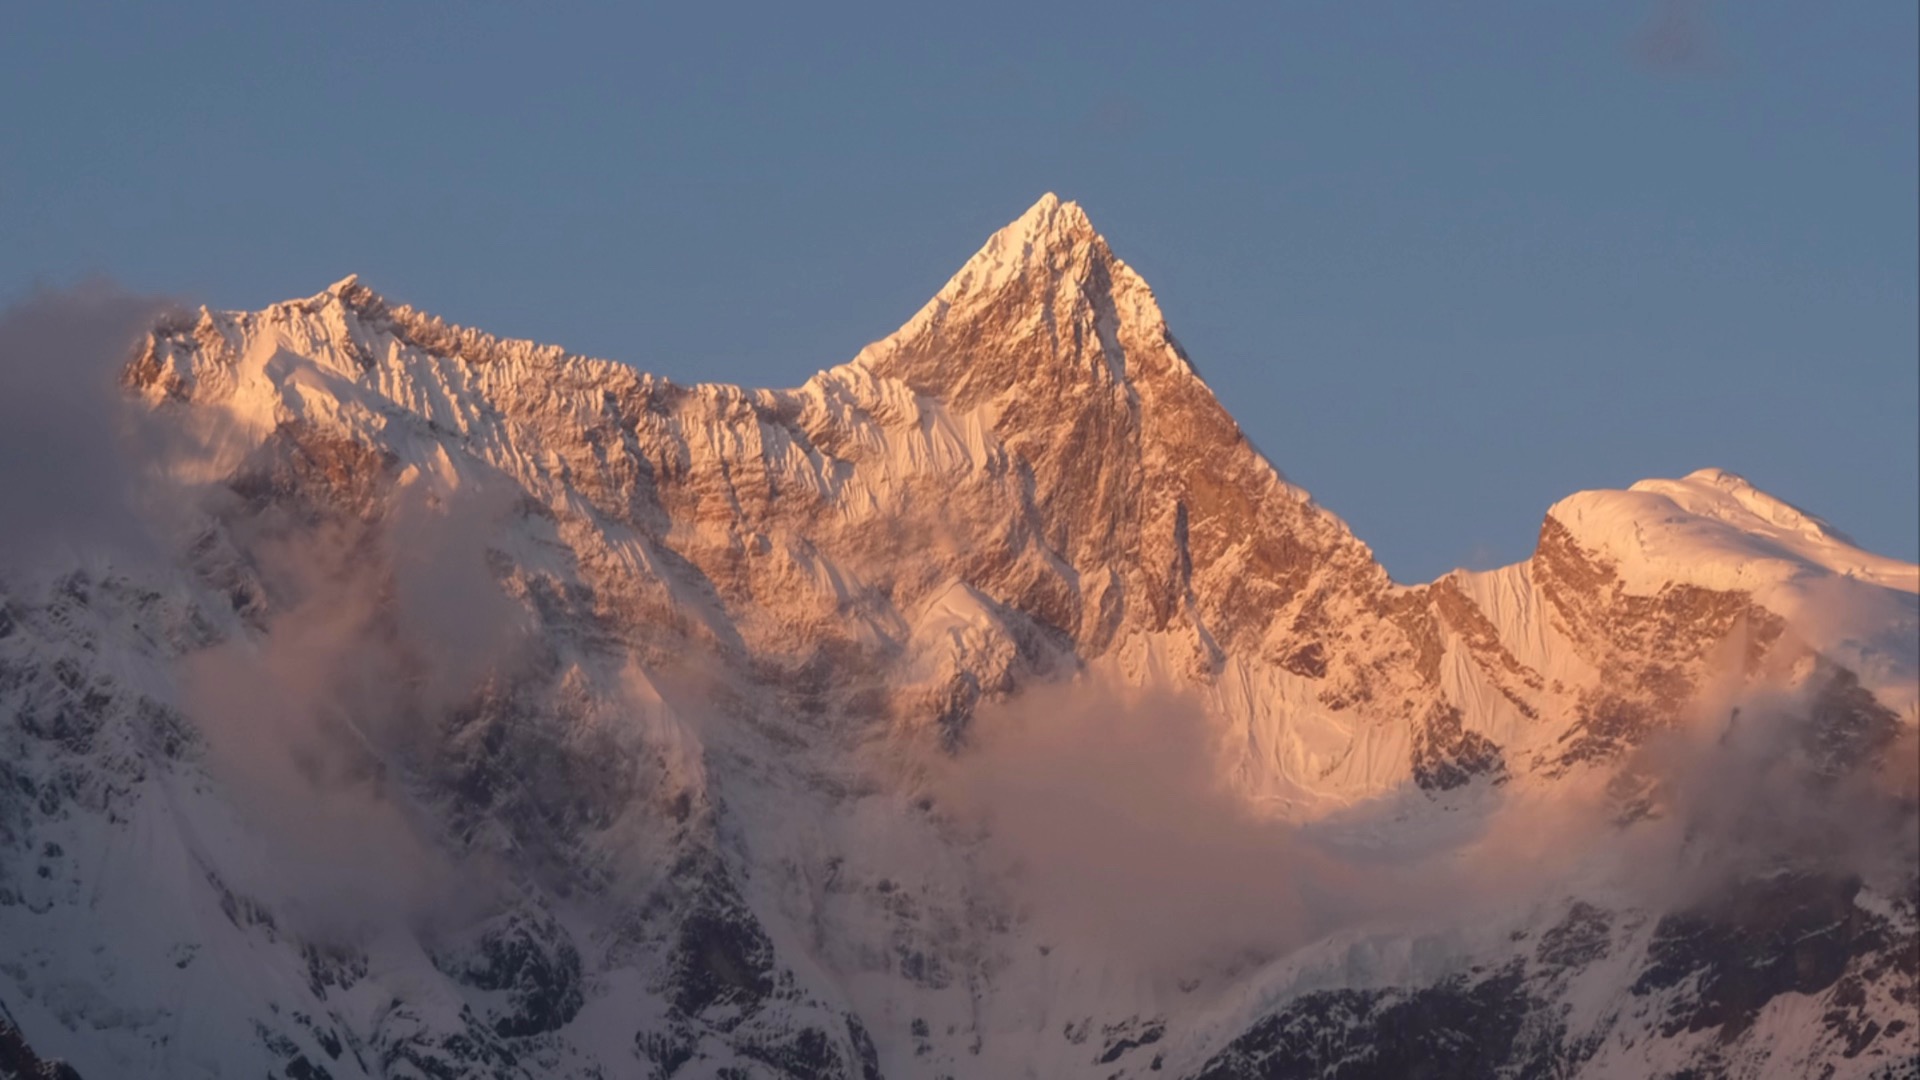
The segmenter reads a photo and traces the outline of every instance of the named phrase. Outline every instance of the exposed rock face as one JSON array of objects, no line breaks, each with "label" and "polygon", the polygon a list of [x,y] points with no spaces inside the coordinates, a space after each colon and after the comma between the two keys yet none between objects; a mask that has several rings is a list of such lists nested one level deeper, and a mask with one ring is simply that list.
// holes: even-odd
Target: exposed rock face
[{"label": "exposed rock face", "polygon": [[1578,1063],[1551,1034],[1543,1049],[1520,1044],[1530,1010],[1518,970],[1476,980],[1461,976],[1407,993],[1391,991],[1333,991],[1306,995],[1242,1035],[1203,1068],[1195,1080],[1265,1080],[1270,1077],[1324,1076],[1350,1080],[1379,1080],[1415,1076],[1446,1080],[1466,1080],[1512,1070],[1521,1074],[1543,1074]]},{"label": "exposed rock face", "polygon": [[0,1005],[0,1076],[8,1080],[80,1080],[80,1074],[64,1062],[41,1058],[26,1041],[23,1035]]},{"label": "exposed rock face", "polygon": [[792,390],[676,385],[622,366],[446,325],[347,280],[308,300],[160,325],[125,372],[144,409],[218,434],[174,468],[195,516],[172,571],[86,565],[56,578],[0,577],[0,997],[22,1069],[55,1052],[98,1075],[800,1077],[1760,1074],[1766,1061],[1858,1076],[1914,1053],[1916,889],[1904,848],[1859,869],[1777,847],[1698,895],[1652,897],[1596,870],[1486,913],[1327,923],[1320,936],[1166,979],[1047,936],[937,781],[987,710],[1040,683],[1097,680],[1181,695],[1211,724],[1195,733],[1237,806],[1370,851],[1519,808],[1577,807],[1598,778],[1622,837],[1682,824],[1687,853],[1719,845],[1662,740],[1723,721],[1725,686],[1767,686],[1806,702],[1788,753],[1764,744],[1766,777],[1870,807],[1897,836],[1915,810],[1887,769],[1913,738],[1914,575],[1723,472],[1573,497],[1552,509],[1527,564],[1410,587],[1394,584],[1362,543],[1252,449],[1168,331],[1149,290],[1073,206],[1048,196],[994,238],[899,332]]}]

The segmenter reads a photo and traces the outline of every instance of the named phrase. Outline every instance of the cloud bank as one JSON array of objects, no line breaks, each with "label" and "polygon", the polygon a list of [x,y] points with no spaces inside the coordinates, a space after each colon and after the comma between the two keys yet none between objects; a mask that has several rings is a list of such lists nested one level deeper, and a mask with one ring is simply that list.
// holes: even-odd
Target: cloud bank
[{"label": "cloud bank", "polygon": [[950,814],[979,839],[982,868],[1007,887],[1043,938],[1165,978],[1274,958],[1347,928],[1370,927],[1442,932],[1572,895],[1659,912],[1693,908],[1784,868],[1838,878],[1860,877],[1884,890],[1906,890],[1920,866],[1920,738],[1842,671],[1809,658],[1800,670],[1749,677],[1735,667],[1721,673],[1671,727],[1610,768],[1536,788],[1495,788],[1460,806],[1452,827],[1409,832],[1399,792],[1350,809],[1338,823],[1291,824],[1263,817],[1224,786],[1211,720],[1191,697],[1082,681],[1033,689],[980,712],[967,745],[941,776],[937,793]]},{"label": "cloud bank", "polygon": [[0,314],[0,463],[0,548],[12,563],[34,563],[84,550],[108,550],[123,556],[147,550],[151,533],[137,511],[147,470],[142,466],[141,445],[152,434],[117,385],[135,342],[170,305],[161,299],[131,294],[106,281],[92,281],[69,289],[40,289]]}]

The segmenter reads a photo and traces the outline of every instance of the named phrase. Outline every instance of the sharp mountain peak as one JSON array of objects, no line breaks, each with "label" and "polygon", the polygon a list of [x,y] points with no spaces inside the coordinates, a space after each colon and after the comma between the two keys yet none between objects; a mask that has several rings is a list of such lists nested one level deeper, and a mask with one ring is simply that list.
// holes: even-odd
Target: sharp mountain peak
[{"label": "sharp mountain peak", "polygon": [[[1112,250],[1079,204],[1048,191],[1017,218],[991,235],[931,299],[896,332],[863,348],[851,362],[953,404],[971,404],[986,383],[998,394],[1034,377],[1055,380],[1088,376],[1120,386],[1157,373],[1176,374],[1198,384],[1197,373],[1170,331],[1149,285]],[[386,298],[353,272],[313,296],[273,306],[305,312],[338,303],[364,323],[420,333],[470,359],[493,354],[499,346],[521,345],[556,355],[575,355],[572,351],[494,336]],[[629,358],[628,366],[646,370],[643,358]]]}]

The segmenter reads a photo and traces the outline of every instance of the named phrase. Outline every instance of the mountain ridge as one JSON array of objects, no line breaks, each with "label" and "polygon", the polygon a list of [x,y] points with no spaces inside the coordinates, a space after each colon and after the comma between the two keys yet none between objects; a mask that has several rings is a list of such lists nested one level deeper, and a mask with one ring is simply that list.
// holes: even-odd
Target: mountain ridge
[{"label": "mountain ridge", "polygon": [[[305,300],[164,321],[126,368],[125,386],[152,415],[206,435],[166,468],[186,521],[174,570],[152,581],[102,567],[3,581],[0,688],[10,715],[0,796],[0,940],[42,943],[0,956],[0,1002],[37,1055],[68,1058],[87,1076],[224,1066],[285,1076],[1269,1076],[1342,1057],[1358,1077],[1427,1062],[1447,1074],[1754,1074],[1775,1057],[1864,1077],[1910,1050],[1916,1032],[1892,1024],[1920,981],[1907,958],[1919,919],[1899,832],[1913,813],[1896,767],[1920,720],[1911,701],[1920,610],[1903,570],[1718,470],[1555,503],[1528,561],[1400,586],[1347,527],[1259,455],[1187,361],[1146,288],[1073,205],[1048,196],[995,236],[899,331],[788,390],[676,383],[618,364],[445,324],[347,278]],[[1897,826],[1814,858],[1831,828],[1886,819]],[[1713,885],[1673,899],[1658,872]],[[1402,1039],[1410,1015],[1443,1019]]]},{"label": "mountain ridge", "polygon": [[[832,474],[868,451],[839,441],[836,426],[847,410],[870,417],[868,443],[890,426],[924,426],[924,443],[881,468],[883,485],[923,470],[1027,469],[1035,484],[1028,522],[1009,525],[1031,533],[1040,550],[1014,607],[1044,610],[1049,624],[1100,651],[1129,600],[1146,609],[1150,629],[1188,622],[1187,665],[1216,666],[1223,634],[1314,671],[1326,646],[1310,632],[1329,596],[1306,595],[1304,561],[1347,566],[1329,586],[1346,594],[1345,606],[1381,611],[1441,582],[1399,586],[1338,517],[1322,509],[1256,451],[1184,360],[1142,282],[1136,320],[1113,317],[1109,279],[1134,280],[1075,205],[1047,197],[993,237],[901,330],[792,390],[760,391],[711,382],[684,387],[615,363],[577,357],[555,347],[498,339],[386,302],[353,278],[328,293],[377,332],[390,324],[406,344],[482,366],[502,358],[534,380],[548,364],[578,371],[581,389],[613,395],[633,386],[654,414],[691,393],[717,411],[748,409],[761,418],[763,453],[795,448],[811,461],[802,480],[832,503],[842,498]],[[1108,573],[1133,550],[1152,552],[1149,562],[1097,594],[1107,608],[1092,625],[1066,578]],[[1176,393],[1160,398],[1114,358],[1156,358],[1144,371],[1172,375]],[[1631,513],[1600,517],[1587,546],[1606,552],[1608,532],[1641,520]],[[1203,581],[1199,599],[1223,593],[1211,610],[1182,617],[1197,564]],[[353,328],[340,325],[332,348],[361,364],[365,348]],[[1295,611],[1255,625],[1242,612],[1284,606],[1289,598]],[[957,338],[959,352],[991,363],[952,364],[942,338]],[[1548,510],[1548,523],[1578,501],[1576,495]],[[1250,527],[1277,514],[1286,520],[1275,530]],[[1431,617],[1406,616],[1423,639]],[[743,492],[730,482],[722,500],[738,504]],[[1336,692],[1336,697],[1372,694],[1360,686]],[[660,476],[669,453],[646,471]],[[966,352],[984,336],[994,347]],[[863,492],[870,513],[882,502]]]}]

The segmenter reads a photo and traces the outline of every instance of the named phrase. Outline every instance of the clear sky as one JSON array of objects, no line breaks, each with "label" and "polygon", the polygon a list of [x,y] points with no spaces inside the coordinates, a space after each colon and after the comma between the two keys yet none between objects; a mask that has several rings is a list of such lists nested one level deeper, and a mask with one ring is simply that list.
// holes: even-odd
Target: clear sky
[{"label": "clear sky", "polygon": [[353,270],[379,291],[466,324],[621,360],[679,379],[793,385],[897,327],[991,233],[1049,189],[1081,203],[1118,252],[1153,284],[1173,328],[1219,396],[1278,467],[1349,521],[1401,581],[1526,557],[1546,506],[1570,491],[1721,465],[1830,519],[1873,549],[1911,559],[1920,551],[1920,182],[1916,74],[1920,6],[1905,0],[1719,3],[690,5],[426,5],[16,5],[0,38],[0,300],[101,273],[131,287],[237,309],[315,292]]}]

